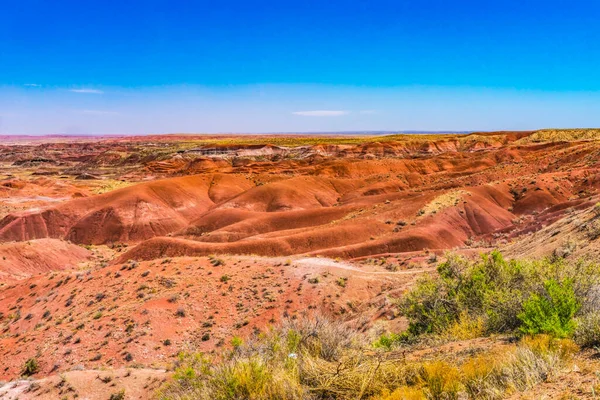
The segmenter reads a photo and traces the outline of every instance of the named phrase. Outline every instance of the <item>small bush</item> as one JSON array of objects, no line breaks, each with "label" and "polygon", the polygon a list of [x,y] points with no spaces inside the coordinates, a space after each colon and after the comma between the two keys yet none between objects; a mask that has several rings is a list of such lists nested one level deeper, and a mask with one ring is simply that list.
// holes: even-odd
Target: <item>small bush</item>
[{"label": "small bush", "polygon": [[39,364],[36,358],[29,358],[25,363],[22,372],[21,371],[22,376],[28,377],[35,374],[40,371],[39,370]]},{"label": "small bush", "polygon": [[599,298],[597,291],[600,286],[600,266],[596,264],[575,263],[568,264],[562,259],[535,261],[504,260],[500,253],[493,252],[477,262],[471,262],[456,256],[449,256],[447,261],[438,266],[438,276],[421,278],[399,303],[399,312],[409,319],[408,334],[414,337],[425,334],[441,335],[450,338],[471,338],[487,334],[519,332],[527,334],[547,333],[562,337],[566,337],[573,333],[575,327],[574,318],[583,305],[586,312],[595,308],[592,299]]},{"label": "small bush", "polygon": [[387,350],[391,350],[395,344],[401,342],[402,336],[398,334],[392,333],[387,334],[383,334],[372,344],[376,348],[381,348]]},{"label": "small bush", "polygon": [[594,212],[596,216],[600,217],[600,203],[596,203],[593,209],[593,213]]},{"label": "small bush", "polygon": [[540,334],[538,333],[550,334],[557,337],[566,337],[572,334],[575,328],[573,317],[580,307],[575,295],[571,281],[567,280],[561,284],[553,280],[549,280],[544,283],[545,293],[540,295],[534,292],[523,305],[523,312],[518,315],[523,324],[520,329],[524,334]]},{"label": "small bush", "polygon": [[125,390],[123,389],[118,392],[114,393],[110,395],[109,400],[124,400],[125,398]]},{"label": "small bush", "polygon": [[347,277],[341,277],[337,279],[336,282],[337,285],[343,288],[346,287],[348,279]]},{"label": "small bush", "polygon": [[236,349],[242,346],[243,342],[243,341],[240,337],[234,336],[231,340],[231,344],[234,349]]},{"label": "small bush", "polygon": [[573,338],[577,344],[583,347],[595,347],[600,346],[600,311],[596,311],[585,314],[576,320],[576,327]]},{"label": "small bush", "polygon": [[224,260],[221,259],[214,256],[209,256],[209,260],[212,266],[213,265],[215,267],[221,266],[225,265],[225,264]]},{"label": "small bush", "polygon": [[600,220],[593,220],[588,223],[586,227],[587,235],[590,240],[595,240],[599,238],[600,238]]}]

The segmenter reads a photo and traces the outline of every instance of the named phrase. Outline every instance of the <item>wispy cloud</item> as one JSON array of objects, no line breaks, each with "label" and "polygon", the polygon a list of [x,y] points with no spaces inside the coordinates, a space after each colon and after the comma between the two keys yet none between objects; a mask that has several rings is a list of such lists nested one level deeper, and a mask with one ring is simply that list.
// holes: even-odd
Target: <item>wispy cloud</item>
[{"label": "wispy cloud", "polygon": [[377,114],[380,112],[377,110],[361,110],[360,109],[359,114],[368,115]]},{"label": "wispy cloud", "polygon": [[314,117],[332,117],[348,115],[349,113],[348,111],[340,110],[315,110],[311,111],[299,111],[293,112],[294,115]]},{"label": "wispy cloud", "polygon": [[83,89],[70,89],[70,91],[75,93],[90,94],[101,94],[105,93],[101,90],[93,89],[81,88]]},{"label": "wispy cloud", "polygon": [[30,83],[26,83],[28,84],[24,84],[24,86],[31,87],[41,87],[41,85],[40,84]]}]

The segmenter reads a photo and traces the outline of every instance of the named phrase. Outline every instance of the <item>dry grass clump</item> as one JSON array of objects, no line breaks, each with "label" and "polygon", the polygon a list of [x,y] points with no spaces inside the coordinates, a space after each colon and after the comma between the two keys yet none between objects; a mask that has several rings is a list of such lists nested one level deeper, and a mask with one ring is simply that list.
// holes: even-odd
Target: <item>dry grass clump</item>
[{"label": "dry grass clump", "polygon": [[374,350],[360,330],[338,321],[332,321],[319,317],[288,321],[281,326],[235,347],[224,359],[216,360],[197,354],[181,354],[173,380],[158,393],[158,399],[251,399],[255,400],[294,399],[378,399],[382,400],[409,399],[453,400],[467,397],[471,399],[501,399],[508,393],[527,389],[544,380],[559,375],[577,348],[569,339],[556,339],[546,335],[523,338],[518,345],[501,353],[483,353],[466,360],[434,359],[426,362],[407,360],[404,353]]},{"label": "dry grass clump", "polygon": [[423,391],[427,399],[442,400],[457,400],[462,386],[460,373],[459,369],[455,366],[443,361],[435,361],[433,362],[424,364],[421,368],[420,375],[423,387]]},{"label": "dry grass clump", "polygon": [[578,350],[578,347],[569,339],[556,339],[546,335],[539,335],[534,337],[524,338],[521,344],[514,353],[510,354],[506,362],[502,367],[501,372],[506,388],[513,391],[521,391],[529,389],[539,383],[553,378],[559,375]]},{"label": "dry grass clump", "polygon": [[458,318],[458,320],[451,324],[442,335],[442,336],[448,340],[466,340],[473,339],[484,336],[486,331],[485,321],[483,317],[479,316],[470,316],[463,312]]},{"label": "dry grass clump", "polygon": [[496,353],[481,354],[470,359],[461,366],[461,381],[466,395],[471,399],[500,399],[505,397],[507,393],[519,392],[527,390],[542,382],[553,378],[561,374],[578,348],[570,339],[556,339],[546,335],[523,338],[516,349],[504,355]]},{"label": "dry grass clump", "polygon": [[501,369],[502,365],[500,361],[502,358],[501,354],[490,353],[488,354],[480,354],[468,360],[461,368],[463,376],[462,380],[464,391],[470,399],[494,399],[501,398],[505,392],[505,388],[500,377]]},{"label": "dry grass clump", "polygon": [[596,347],[600,346],[600,311],[593,311],[583,315],[576,320],[576,328],[574,334],[574,340],[583,347]]},{"label": "dry grass clump", "polygon": [[412,387],[408,387],[404,386],[397,389],[390,393],[386,391],[381,396],[376,399],[380,400],[425,400],[426,398],[423,392],[420,388]]}]

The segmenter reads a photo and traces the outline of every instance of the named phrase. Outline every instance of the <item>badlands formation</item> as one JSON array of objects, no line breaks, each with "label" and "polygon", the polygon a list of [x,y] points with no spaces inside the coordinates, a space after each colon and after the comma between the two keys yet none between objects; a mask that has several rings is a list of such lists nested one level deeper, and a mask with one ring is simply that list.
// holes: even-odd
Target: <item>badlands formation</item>
[{"label": "badlands formation", "polygon": [[[0,388],[1,398],[109,398],[110,392],[125,387],[128,398],[148,398],[168,380],[180,350],[217,354],[230,346],[232,337],[245,339],[310,311],[399,333],[407,328],[407,319],[396,314],[395,302],[422,276],[436,274],[436,264],[452,252],[471,259],[497,248],[510,258],[600,259],[600,223],[594,207],[600,200],[600,130],[543,130],[539,131],[433,135],[344,136],[214,136],[174,135],[135,137],[77,138],[1,137],[0,156],[0,380],[9,382]],[[23,377],[23,365],[35,358],[38,367],[27,381]]]}]

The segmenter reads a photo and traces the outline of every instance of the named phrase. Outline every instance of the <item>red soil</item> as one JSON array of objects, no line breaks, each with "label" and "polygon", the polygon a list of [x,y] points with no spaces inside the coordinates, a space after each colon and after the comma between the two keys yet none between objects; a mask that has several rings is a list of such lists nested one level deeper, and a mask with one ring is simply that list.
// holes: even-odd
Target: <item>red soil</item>
[{"label": "red soil", "polygon": [[[413,269],[403,273],[386,271],[383,267],[357,266],[325,259],[267,259],[255,257],[222,257],[222,265],[213,266],[207,258],[164,259],[151,262],[119,264],[86,272],[61,272],[33,277],[13,284],[0,291],[0,311],[4,328],[0,341],[0,357],[3,361],[0,379],[16,377],[27,359],[41,353],[41,374],[56,373],[82,365],[86,369],[104,366],[118,367],[139,364],[163,368],[173,362],[178,349],[186,346],[209,352],[228,343],[234,335],[246,336],[256,330],[263,330],[283,317],[313,309],[328,313],[353,315],[362,312],[376,316],[386,312],[386,296],[398,296],[423,269]],[[348,278],[343,286],[335,283],[341,278]]]},{"label": "red soil", "polygon": [[[567,239],[554,232],[563,228],[583,241],[586,234],[572,214],[580,210],[588,224],[600,187],[600,144],[596,141],[527,144],[531,131],[450,136],[339,143],[330,138],[317,145],[217,144],[188,136],[147,137],[0,146],[0,231],[0,379],[17,378],[25,360],[36,355],[42,363],[40,376],[78,369],[141,365],[162,368],[171,364],[178,350],[189,348],[215,352],[235,335],[246,336],[292,314],[314,309],[354,318],[363,314],[373,319],[389,317],[387,296],[396,297],[421,273],[431,271],[436,257],[451,249],[473,256],[481,250],[505,246],[515,256],[534,251],[528,240],[550,253],[543,243],[562,243]],[[124,184],[132,185],[96,195],[98,187]],[[338,261],[313,256],[339,257]]]},{"label": "red soil", "polygon": [[236,177],[216,175],[198,175],[144,183],[96,196],[78,199],[39,211],[27,212],[10,215],[0,222],[0,237],[4,240],[26,240],[46,237],[61,238],[77,243],[98,244],[117,242],[137,241],[166,234],[182,228],[207,210],[218,201],[231,197],[250,187],[250,183],[242,177]]},{"label": "red soil", "polygon": [[[0,221],[0,241],[19,241],[49,237],[85,244],[125,243],[137,246],[120,259],[150,259],[161,256],[206,255],[211,253],[284,255],[313,253],[350,258],[394,252],[461,247],[476,240],[504,237],[524,229],[513,222],[568,202],[596,190],[600,184],[590,160],[598,156],[599,148],[595,142],[538,144],[514,144],[529,133],[477,134],[462,139],[446,138],[436,141],[374,142],[361,145],[320,145],[294,150],[305,157],[259,161],[250,157],[243,163],[228,163],[225,158],[213,157],[207,173],[141,183],[101,195],[76,199],[40,209],[10,214]],[[242,153],[259,151],[262,156],[277,153],[279,147],[260,145],[209,145],[213,151]],[[165,170],[189,167],[188,173],[195,173],[199,159],[189,164],[180,154],[163,163]],[[155,171],[156,162],[151,160],[145,166]],[[532,218],[530,229],[538,229]],[[401,219],[407,226],[396,227]]]},{"label": "red soil", "polygon": [[79,246],[55,239],[40,239],[24,242],[13,242],[0,244],[0,282],[15,279],[22,279],[27,278],[33,275],[43,274],[48,272],[75,268],[80,263],[89,260],[91,256],[91,252]]}]

